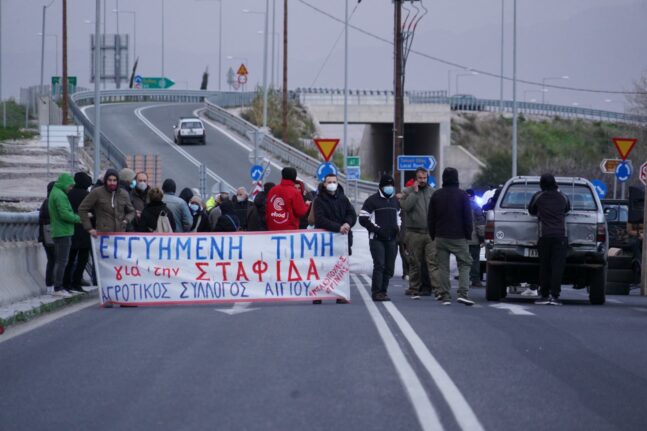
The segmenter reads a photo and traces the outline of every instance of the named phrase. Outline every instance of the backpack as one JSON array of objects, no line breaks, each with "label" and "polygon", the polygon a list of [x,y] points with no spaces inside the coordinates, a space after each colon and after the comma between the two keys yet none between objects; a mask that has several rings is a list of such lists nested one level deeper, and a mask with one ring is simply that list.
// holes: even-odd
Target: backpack
[{"label": "backpack", "polygon": [[167,214],[166,210],[162,210],[159,215],[157,220],[157,224],[155,232],[170,233],[168,232],[172,233],[173,231],[169,218]]}]

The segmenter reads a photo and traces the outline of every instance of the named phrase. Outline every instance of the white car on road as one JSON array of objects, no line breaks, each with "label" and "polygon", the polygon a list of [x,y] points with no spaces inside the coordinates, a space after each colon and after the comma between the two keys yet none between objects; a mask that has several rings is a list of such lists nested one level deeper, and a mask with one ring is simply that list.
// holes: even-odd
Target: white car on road
[{"label": "white car on road", "polygon": [[179,145],[182,145],[186,143],[197,143],[202,145],[206,145],[206,134],[204,125],[200,119],[195,117],[183,117],[178,120],[177,124],[173,126],[174,132],[174,142]]}]

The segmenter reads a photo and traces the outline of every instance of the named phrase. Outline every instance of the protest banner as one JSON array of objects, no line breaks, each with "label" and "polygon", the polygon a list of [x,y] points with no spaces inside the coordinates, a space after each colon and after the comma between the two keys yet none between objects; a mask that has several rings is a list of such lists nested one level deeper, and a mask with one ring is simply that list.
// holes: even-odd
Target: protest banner
[{"label": "protest banner", "polygon": [[127,305],[175,305],[243,302],[306,301],[317,299],[350,299],[348,236],[320,230],[294,231],[180,234],[140,233],[115,233],[101,234],[92,240],[101,303]]}]

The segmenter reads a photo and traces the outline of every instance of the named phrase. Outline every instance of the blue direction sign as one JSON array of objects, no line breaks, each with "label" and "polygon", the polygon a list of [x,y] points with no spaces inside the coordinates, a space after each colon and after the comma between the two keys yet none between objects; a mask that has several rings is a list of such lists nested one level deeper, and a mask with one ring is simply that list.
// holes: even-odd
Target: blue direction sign
[{"label": "blue direction sign", "polygon": [[325,162],[320,164],[317,170],[317,176],[319,181],[323,181],[326,175],[330,173],[337,175],[338,173],[337,169],[333,163],[329,162]]},{"label": "blue direction sign", "polygon": [[436,178],[432,175],[429,175],[428,178],[428,183],[431,187],[436,188],[437,186]]},{"label": "blue direction sign", "polygon": [[347,166],[346,171],[346,176],[347,180],[359,180],[361,176],[361,171],[359,166]]},{"label": "blue direction sign", "polygon": [[607,188],[605,183],[600,180],[596,179],[595,179],[591,181],[597,194],[600,199],[604,199],[606,195],[607,191]]},{"label": "blue direction sign", "polygon": [[616,167],[615,174],[618,181],[622,182],[626,182],[631,177],[632,173],[632,168],[630,163],[626,160],[624,160]]},{"label": "blue direction sign", "polygon": [[260,165],[253,165],[250,170],[250,176],[252,180],[253,181],[257,181],[261,179],[263,174],[263,167]]},{"label": "blue direction sign", "polygon": [[435,157],[430,155],[420,155],[416,156],[397,156],[397,169],[401,171],[415,171],[419,167],[423,167],[429,171],[433,171],[437,164]]}]

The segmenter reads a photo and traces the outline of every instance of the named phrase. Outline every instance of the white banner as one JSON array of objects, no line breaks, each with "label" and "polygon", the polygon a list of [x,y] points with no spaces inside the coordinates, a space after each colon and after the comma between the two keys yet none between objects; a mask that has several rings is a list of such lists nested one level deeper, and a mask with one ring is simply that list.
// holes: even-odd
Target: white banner
[{"label": "white banner", "polygon": [[209,233],[189,234],[127,233],[102,234],[93,239],[93,252],[96,265],[101,304],[160,305],[171,305],[271,301],[311,301],[315,299],[350,299],[348,240],[346,235],[319,230],[251,232],[231,234]]}]

